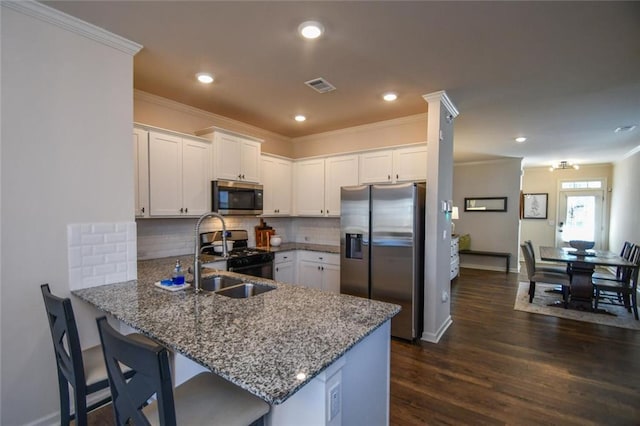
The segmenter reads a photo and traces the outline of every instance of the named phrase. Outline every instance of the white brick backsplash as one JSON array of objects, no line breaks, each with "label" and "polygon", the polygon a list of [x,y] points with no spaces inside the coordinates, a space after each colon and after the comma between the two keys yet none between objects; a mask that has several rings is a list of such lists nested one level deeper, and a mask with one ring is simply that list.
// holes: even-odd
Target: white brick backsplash
[{"label": "white brick backsplash", "polygon": [[118,223],[68,224],[67,229],[69,276],[70,281],[69,286],[72,290],[136,279],[137,275],[137,234],[135,222],[121,222]]},{"label": "white brick backsplash", "polygon": [[[138,239],[138,259],[150,259],[189,254],[193,254],[195,243],[194,239],[196,219],[142,219],[137,221]],[[273,227],[277,234],[281,236],[284,242],[307,242],[319,244],[339,245],[340,231],[340,218],[264,218],[268,225]],[[225,220],[227,229],[243,229],[248,231],[249,246],[255,247],[255,226],[259,224],[259,218],[235,217],[227,217]],[[200,231],[205,232],[222,229],[218,220],[212,219],[203,223]]]}]

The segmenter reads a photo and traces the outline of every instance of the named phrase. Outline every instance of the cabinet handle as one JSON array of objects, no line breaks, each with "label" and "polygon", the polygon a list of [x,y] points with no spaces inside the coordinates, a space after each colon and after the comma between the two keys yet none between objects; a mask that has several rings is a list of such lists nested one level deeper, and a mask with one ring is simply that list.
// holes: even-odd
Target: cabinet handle
[{"label": "cabinet handle", "polygon": [[241,179],[242,177],[242,176],[240,173],[238,176],[238,179]]},{"label": "cabinet handle", "polygon": [[388,175],[388,180],[391,180],[391,175]]},{"label": "cabinet handle", "polygon": [[323,212],[323,210],[321,210],[321,215]]},{"label": "cabinet handle", "polygon": [[180,213],[183,213],[184,209],[182,208],[180,208]]},{"label": "cabinet handle", "polygon": [[396,174],[396,179],[399,179],[399,174]]},{"label": "cabinet handle", "polygon": [[145,207],[142,207],[141,210],[142,213],[146,212],[145,211]]},{"label": "cabinet handle", "polygon": [[316,268],[319,270],[321,270],[321,267],[319,266]]},{"label": "cabinet handle", "polygon": [[328,209],[326,212],[328,215],[330,213]]},{"label": "cabinet handle", "polygon": [[242,175],[242,179],[245,179],[245,175],[243,173]]},{"label": "cabinet handle", "polygon": [[279,270],[279,269],[277,266],[275,270],[276,270],[277,273]]},{"label": "cabinet handle", "polygon": [[188,213],[188,208],[185,208],[185,213]]},{"label": "cabinet handle", "polygon": [[321,267],[321,270],[324,270],[324,267]]}]

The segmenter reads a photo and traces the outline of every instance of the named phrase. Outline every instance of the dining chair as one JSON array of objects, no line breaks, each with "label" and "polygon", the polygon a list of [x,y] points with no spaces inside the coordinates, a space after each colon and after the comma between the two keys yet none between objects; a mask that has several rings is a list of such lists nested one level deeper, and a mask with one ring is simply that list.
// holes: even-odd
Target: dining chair
[{"label": "dining chair", "polygon": [[[622,277],[624,273],[624,267],[617,267],[615,270],[615,275],[609,272],[601,271],[597,271],[593,273],[592,277],[603,280],[621,281]],[[634,248],[636,245],[628,241],[625,241],[621,250],[620,255],[623,259],[629,260]]]},{"label": "dining chair", "polygon": [[[201,373],[173,389],[170,372],[168,350],[160,345],[136,341],[118,332],[108,324],[105,317],[101,317],[96,320],[102,344],[104,358],[107,365],[109,383],[113,397],[113,406],[116,425],[136,424],[169,426],[178,425],[195,425],[256,426],[264,424],[264,416],[270,411],[270,406],[264,401],[215,374],[208,372]],[[135,373],[129,381],[124,378],[122,372],[122,365],[129,366]],[[147,405],[147,401],[155,397],[154,401]]]},{"label": "dining chair", "polygon": [[594,306],[597,310],[599,304],[619,305],[623,305],[629,312],[633,312],[635,319],[639,320],[637,304],[637,291],[638,271],[640,267],[640,246],[634,245],[628,260],[636,266],[634,267],[621,267],[621,272],[616,280],[610,279],[592,278],[592,282],[595,290],[595,301]]},{"label": "dining chair", "polygon": [[526,240],[525,243],[528,247],[532,255],[535,270],[543,272],[549,272],[553,273],[566,274],[564,273],[570,274],[570,268],[569,264],[561,266],[547,265],[542,266],[538,265],[535,259],[535,253],[533,244],[531,240]]},{"label": "dining chair", "polygon": [[562,286],[562,292],[564,307],[567,308],[569,301],[570,277],[566,272],[561,273],[551,272],[547,272],[536,269],[534,254],[527,243],[521,245],[527,271],[527,275],[529,280],[529,303],[532,303],[535,293],[536,282],[543,282],[553,284],[557,284]]},{"label": "dining chair", "polygon": [[[87,425],[87,414],[111,401],[111,397],[107,392],[107,396],[87,406],[87,397],[97,392],[108,389],[107,371],[99,344],[82,350],[73,309],[69,298],[61,298],[52,294],[48,284],[42,284],[41,288],[51,333],[56,358],[60,403],[60,424],[67,425],[74,419],[77,426]],[[70,404],[69,386],[72,387],[75,412],[71,415]],[[135,332],[130,338],[150,342],[147,338]],[[129,369],[125,369],[125,377],[129,377],[134,373]]]}]

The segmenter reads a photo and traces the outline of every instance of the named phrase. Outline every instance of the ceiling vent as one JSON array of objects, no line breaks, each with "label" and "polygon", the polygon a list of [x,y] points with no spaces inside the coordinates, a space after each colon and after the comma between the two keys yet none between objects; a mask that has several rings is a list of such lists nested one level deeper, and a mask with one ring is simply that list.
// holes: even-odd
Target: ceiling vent
[{"label": "ceiling vent", "polygon": [[337,89],[333,85],[323,78],[317,78],[305,82],[305,84],[320,93],[324,93],[332,91]]}]

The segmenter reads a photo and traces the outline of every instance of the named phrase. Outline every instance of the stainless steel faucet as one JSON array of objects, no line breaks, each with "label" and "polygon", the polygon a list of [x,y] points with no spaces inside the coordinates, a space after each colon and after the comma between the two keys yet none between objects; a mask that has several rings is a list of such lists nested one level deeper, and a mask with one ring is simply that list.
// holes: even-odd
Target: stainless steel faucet
[{"label": "stainless steel faucet", "polygon": [[223,257],[228,257],[227,243],[226,238],[226,225],[223,216],[214,212],[209,212],[201,215],[195,226],[195,247],[193,273],[193,283],[195,292],[198,293],[200,290],[201,264],[200,255],[200,227],[202,222],[208,218],[213,217],[220,219],[222,226],[222,243]]}]

